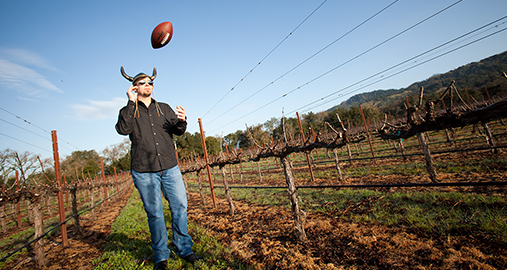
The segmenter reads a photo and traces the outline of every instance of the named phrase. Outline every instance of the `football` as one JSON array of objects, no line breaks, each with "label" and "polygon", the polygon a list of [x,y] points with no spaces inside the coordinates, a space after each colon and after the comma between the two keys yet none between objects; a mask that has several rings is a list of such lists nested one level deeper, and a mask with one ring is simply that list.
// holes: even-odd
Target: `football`
[{"label": "football", "polygon": [[153,48],[156,49],[161,48],[168,44],[172,37],[173,33],[173,27],[171,22],[163,22],[159,24],[154,28],[154,29],[151,36],[151,43]]}]

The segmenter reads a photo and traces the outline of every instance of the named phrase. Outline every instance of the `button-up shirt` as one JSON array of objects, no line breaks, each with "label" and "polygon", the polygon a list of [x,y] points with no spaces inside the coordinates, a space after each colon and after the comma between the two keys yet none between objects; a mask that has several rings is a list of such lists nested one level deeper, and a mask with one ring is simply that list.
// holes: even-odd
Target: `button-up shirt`
[{"label": "button-up shirt", "polygon": [[127,105],[120,110],[117,124],[115,126],[118,133],[122,135],[129,135],[131,142],[131,169],[138,172],[156,172],[168,169],[177,165],[177,161],[174,148],[173,135],[183,135],[187,126],[187,122],[178,119],[175,113],[169,105],[164,103],[158,103],[162,113],[157,113],[156,103],[153,98],[151,104],[147,108],[143,102],[138,102],[138,106],[139,116],[135,110],[135,102],[129,100]]}]

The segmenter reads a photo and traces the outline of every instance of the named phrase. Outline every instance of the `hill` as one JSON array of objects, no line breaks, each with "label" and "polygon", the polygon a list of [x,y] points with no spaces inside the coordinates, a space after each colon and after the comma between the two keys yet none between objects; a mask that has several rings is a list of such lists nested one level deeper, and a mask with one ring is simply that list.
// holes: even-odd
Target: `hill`
[{"label": "hill", "polygon": [[465,90],[471,101],[482,101],[494,96],[501,94],[505,97],[505,91],[507,91],[507,81],[502,72],[507,72],[507,51],[500,54],[495,55],[477,62],[473,62],[455,69],[443,74],[437,74],[423,81],[416,82],[405,88],[398,89],[376,90],[371,92],[363,93],[353,96],[340,104],[327,110],[327,112],[331,112],[339,108],[348,109],[359,106],[377,108],[383,112],[388,112],[392,114],[404,113],[405,94],[412,101],[416,101],[421,86],[425,88],[425,97],[430,98],[438,96],[440,92],[446,89],[452,80],[455,80],[457,88],[461,91]]}]

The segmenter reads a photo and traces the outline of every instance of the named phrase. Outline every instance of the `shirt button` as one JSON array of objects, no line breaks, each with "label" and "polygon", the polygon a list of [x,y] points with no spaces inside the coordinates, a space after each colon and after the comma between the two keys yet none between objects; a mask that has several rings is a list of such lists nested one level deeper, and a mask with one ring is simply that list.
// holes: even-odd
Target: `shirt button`
[{"label": "shirt button", "polygon": [[159,144],[160,143],[156,143],[157,147]]},{"label": "shirt button", "polygon": [[156,135],[156,133],[153,134]]}]

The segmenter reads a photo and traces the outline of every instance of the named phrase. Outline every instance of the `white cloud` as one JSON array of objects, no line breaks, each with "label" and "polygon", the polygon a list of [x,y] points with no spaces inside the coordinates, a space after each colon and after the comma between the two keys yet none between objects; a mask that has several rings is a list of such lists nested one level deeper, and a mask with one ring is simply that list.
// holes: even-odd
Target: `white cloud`
[{"label": "white cloud", "polygon": [[49,81],[42,75],[30,68],[0,58],[0,86],[9,89],[13,90],[26,97],[44,97],[47,93],[47,91],[52,91],[60,93],[64,92]]},{"label": "white cloud", "polygon": [[77,120],[82,121],[91,121],[109,119],[114,119],[118,117],[119,110],[127,103],[125,98],[116,97],[111,100],[107,101],[103,101],[87,100],[87,105],[79,104],[73,105],[71,106],[74,112],[74,116]]}]

